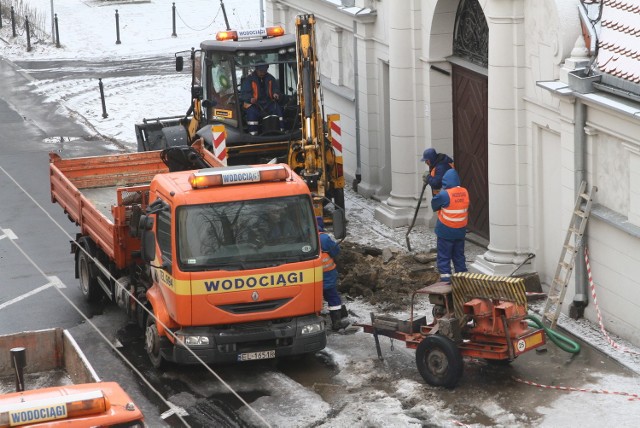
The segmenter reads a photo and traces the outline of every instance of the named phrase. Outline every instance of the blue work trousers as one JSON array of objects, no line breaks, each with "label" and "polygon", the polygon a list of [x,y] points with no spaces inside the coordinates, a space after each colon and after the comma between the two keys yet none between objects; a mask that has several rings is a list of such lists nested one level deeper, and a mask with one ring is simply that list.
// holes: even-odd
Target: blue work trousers
[{"label": "blue work trousers", "polygon": [[336,269],[332,269],[323,273],[323,295],[324,299],[327,303],[329,310],[337,310],[341,308],[342,302],[339,294],[337,290],[338,277],[338,273]]},{"label": "blue work trousers", "polygon": [[246,111],[246,118],[249,130],[249,132],[254,133],[259,132],[259,121],[269,115],[276,115],[279,119],[280,130],[284,129],[283,112],[282,107],[277,102],[273,101],[259,106],[255,104],[250,106]]},{"label": "blue work trousers", "polygon": [[454,240],[437,237],[437,265],[440,276],[440,280],[444,282],[450,282],[451,270],[451,263],[452,261],[456,273],[467,271],[464,250],[465,239],[456,239]]}]

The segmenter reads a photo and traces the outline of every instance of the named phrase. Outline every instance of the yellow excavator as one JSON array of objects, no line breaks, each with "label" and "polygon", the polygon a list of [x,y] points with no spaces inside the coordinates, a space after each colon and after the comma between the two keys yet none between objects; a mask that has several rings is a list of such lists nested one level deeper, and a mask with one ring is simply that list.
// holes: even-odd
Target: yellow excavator
[{"label": "yellow excavator", "polygon": [[[174,146],[189,145],[202,138],[206,147],[212,149],[219,136],[214,130],[214,125],[224,125],[227,165],[241,165],[274,162],[286,163],[305,180],[314,195],[314,210],[318,216],[322,215],[329,224],[332,220],[324,208],[330,202],[344,209],[344,183],[342,150],[338,114],[330,114],[324,119],[316,43],[314,14],[296,16],[296,34],[288,34],[279,26],[245,30],[226,30],[218,32],[215,39],[201,42],[200,49],[176,53],[176,71],[182,71],[184,67],[184,55],[188,53],[191,65],[191,105],[185,115],[147,119],[135,125],[139,151],[158,150]],[[257,133],[247,122],[243,84],[258,65],[267,65],[280,90],[277,111],[281,112],[281,122],[272,114],[261,117]]]}]

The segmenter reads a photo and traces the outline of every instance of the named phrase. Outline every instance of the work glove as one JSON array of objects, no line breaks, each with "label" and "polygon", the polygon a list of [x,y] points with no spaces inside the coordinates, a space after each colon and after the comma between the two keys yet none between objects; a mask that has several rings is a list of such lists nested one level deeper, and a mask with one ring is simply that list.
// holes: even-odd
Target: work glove
[{"label": "work glove", "polygon": [[428,184],[430,175],[428,170],[423,173],[423,182],[426,186]]}]

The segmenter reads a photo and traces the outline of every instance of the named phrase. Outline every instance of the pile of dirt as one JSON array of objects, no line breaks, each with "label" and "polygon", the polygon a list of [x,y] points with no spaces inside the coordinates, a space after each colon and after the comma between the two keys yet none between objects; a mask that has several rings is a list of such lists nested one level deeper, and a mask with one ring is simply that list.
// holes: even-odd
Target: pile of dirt
[{"label": "pile of dirt", "polygon": [[413,254],[387,248],[383,249],[364,246],[343,241],[341,245],[341,251],[336,260],[337,267],[340,274],[340,280],[338,290],[344,298],[359,297],[385,311],[392,311],[405,310],[410,306],[412,292],[438,281],[439,275],[435,266],[436,254],[432,252]]}]

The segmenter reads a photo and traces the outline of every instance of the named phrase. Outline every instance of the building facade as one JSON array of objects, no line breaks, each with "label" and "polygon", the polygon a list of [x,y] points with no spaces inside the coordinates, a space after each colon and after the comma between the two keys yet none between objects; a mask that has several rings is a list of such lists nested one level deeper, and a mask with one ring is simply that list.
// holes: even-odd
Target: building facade
[{"label": "building facade", "polygon": [[[471,269],[488,274],[508,275],[531,254],[536,254],[522,269],[537,272],[543,284],[552,284],[582,180],[594,191],[594,206],[584,239],[576,244],[580,246],[562,312],[596,321],[600,309],[605,329],[640,345],[640,272],[640,56],[633,43],[640,33],[640,0],[566,0],[266,0],[266,21],[292,30],[296,14],[313,13],[316,17],[325,111],[340,113],[346,175],[360,194],[382,201],[375,218],[392,227],[409,225],[422,187],[422,151],[429,147],[453,155],[463,183],[473,196],[469,232],[486,243],[487,251],[474,262]],[[583,257],[584,247],[588,248],[598,306],[594,302]],[[430,223],[432,215],[426,208],[418,217],[422,223]]]}]

